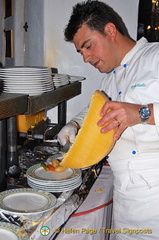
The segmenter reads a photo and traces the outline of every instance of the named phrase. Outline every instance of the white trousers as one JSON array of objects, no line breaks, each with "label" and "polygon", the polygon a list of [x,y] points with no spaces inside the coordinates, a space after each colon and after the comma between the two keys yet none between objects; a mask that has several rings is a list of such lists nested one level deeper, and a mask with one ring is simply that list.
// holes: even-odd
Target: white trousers
[{"label": "white trousers", "polygon": [[110,235],[111,240],[151,240],[159,240],[159,155],[154,155],[156,156],[150,157],[139,158],[134,160],[130,159],[122,161],[116,161],[110,162],[111,167],[113,171],[114,177],[114,186],[113,209],[113,222],[112,231]]}]

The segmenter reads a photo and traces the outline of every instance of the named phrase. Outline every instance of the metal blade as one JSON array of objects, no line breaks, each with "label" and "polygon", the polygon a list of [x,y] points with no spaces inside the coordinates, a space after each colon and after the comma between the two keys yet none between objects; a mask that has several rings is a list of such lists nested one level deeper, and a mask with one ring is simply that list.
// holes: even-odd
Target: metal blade
[{"label": "metal blade", "polygon": [[67,141],[65,145],[62,147],[61,152],[65,152],[64,153],[68,152],[68,151],[72,144],[70,141]]}]

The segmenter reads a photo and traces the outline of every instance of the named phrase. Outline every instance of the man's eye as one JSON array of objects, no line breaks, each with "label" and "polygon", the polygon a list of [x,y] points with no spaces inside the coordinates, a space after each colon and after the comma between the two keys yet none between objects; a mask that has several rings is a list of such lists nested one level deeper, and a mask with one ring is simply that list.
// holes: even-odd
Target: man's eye
[{"label": "man's eye", "polygon": [[91,47],[91,45],[89,45],[85,47],[87,48],[85,49],[90,49]]}]

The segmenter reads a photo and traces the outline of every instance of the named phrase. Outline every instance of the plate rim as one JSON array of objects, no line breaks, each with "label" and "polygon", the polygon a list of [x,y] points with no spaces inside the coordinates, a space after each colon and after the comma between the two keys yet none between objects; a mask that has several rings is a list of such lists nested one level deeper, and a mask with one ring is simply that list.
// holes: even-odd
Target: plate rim
[{"label": "plate rim", "polygon": [[2,228],[6,230],[9,230],[11,232],[15,233],[15,234],[18,238],[20,240],[29,240],[29,236],[26,231],[22,228],[21,228],[18,226],[14,224],[9,223],[0,221],[0,228]]},{"label": "plate rim", "polygon": [[70,168],[73,172],[73,173],[70,178],[66,179],[63,179],[59,180],[61,179],[56,180],[54,179],[52,180],[48,179],[50,180],[46,179],[37,177],[34,173],[36,169],[37,170],[40,166],[42,168],[40,163],[38,164],[36,164],[32,166],[27,170],[26,174],[27,178],[29,175],[29,178],[34,179],[38,179],[38,181],[46,181],[52,183],[50,182],[56,181],[54,182],[66,181],[66,182],[74,178],[75,177],[79,176],[81,173],[80,169],[74,169]]},{"label": "plate rim", "polygon": [[[54,208],[57,202],[57,197],[49,192],[42,190],[27,188],[14,188],[16,189],[12,189],[4,191],[0,193],[0,209],[3,211],[12,213],[17,214],[22,214],[28,215],[38,213],[42,213],[50,210]],[[21,210],[19,210],[8,207],[3,203],[3,199],[8,196],[12,194],[21,193],[28,193],[26,192],[31,193],[38,194],[43,196],[47,198],[48,202],[45,206],[40,209],[30,210],[25,210],[27,211]]]}]

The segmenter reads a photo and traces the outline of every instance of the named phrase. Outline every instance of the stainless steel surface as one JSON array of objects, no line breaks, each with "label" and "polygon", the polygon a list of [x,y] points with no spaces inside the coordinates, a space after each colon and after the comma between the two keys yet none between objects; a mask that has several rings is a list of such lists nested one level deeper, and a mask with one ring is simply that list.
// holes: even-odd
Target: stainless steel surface
[{"label": "stainless steel surface", "polygon": [[7,183],[5,172],[6,172],[6,143],[7,145],[6,140],[6,119],[0,119],[0,191],[2,191],[6,189]]},{"label": "stainless steel surface", "polygon": [[27,110],[25,113],[25,115],[31,115],[43,110],[52,108],[56,106],[60,103],[64,101],[66,101],[80,94],[81,94],[81,82],[75,82],[56,89],[47,93],[40,95],[36,96],[28,97],[28,105]]},{"label": "stainless steel surface", "polygon": [[27,111],[27,107],[28,95],[21,94],[7,93],[1,93],[0,96],[0,119],[9,117],[22,114]]},{"label": "stainless steel surface", "polygon": [[70,148],[72,144],[72,143],[68,140],[65,145],[61,148],[61,152],[65,153],[68,152],[68,151]]},{"label": "stainless steel surface", "polygon": [[50,92],[41,95],[29,97],[28,95],[11,93],[1,93],[0,96],[0,119],[22,114],[28,115],[32,115],[42,110],[52,108],[56,106],[60,103],[64,101],[66,101],[80,94],[81,94],[81,82],[75,82],[59,88]]},{"label": "stainless steel surface", "polygon": [[19,166],[19,163],[17,153],[17,135],[16,120],[16,116],[12,116],[14,117],[7,118],[7,173],[9,177],[19,178],[18,177],[20,176],[21,170]]}]

